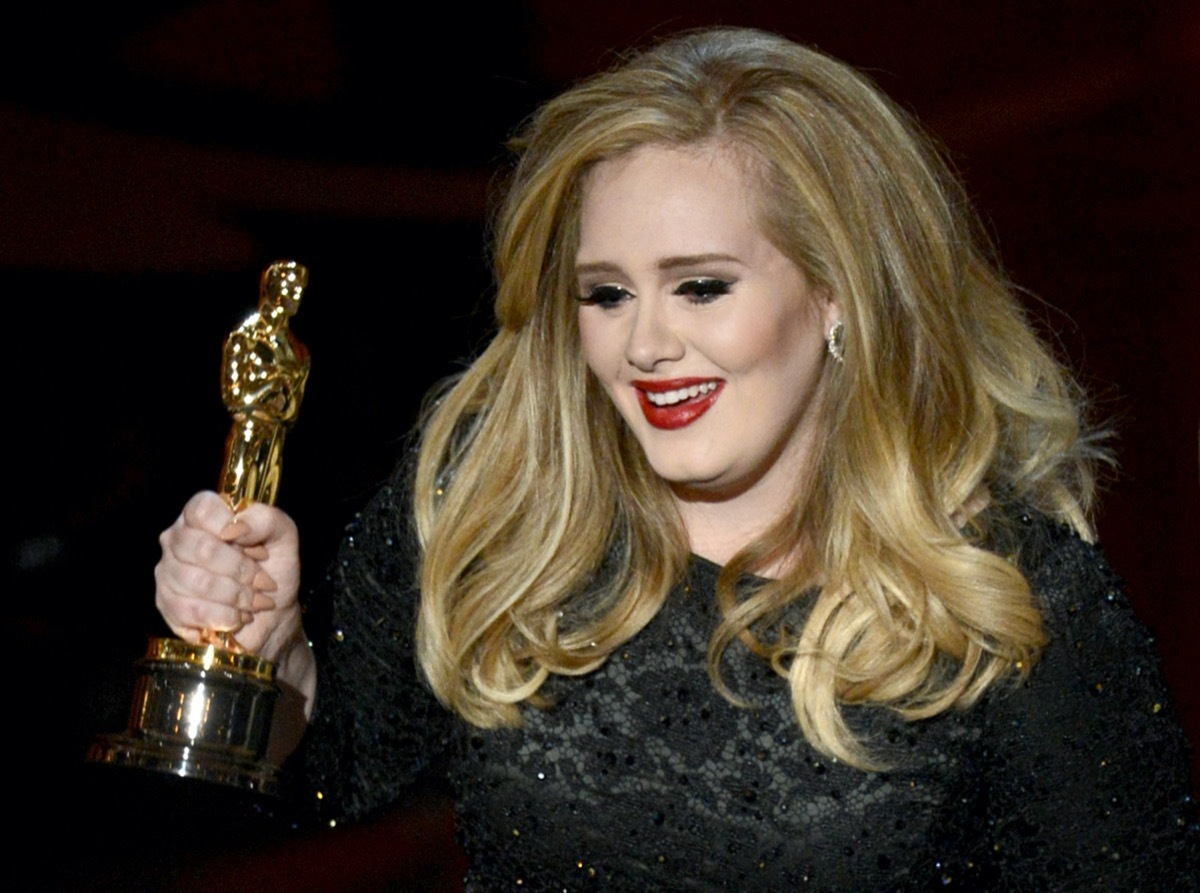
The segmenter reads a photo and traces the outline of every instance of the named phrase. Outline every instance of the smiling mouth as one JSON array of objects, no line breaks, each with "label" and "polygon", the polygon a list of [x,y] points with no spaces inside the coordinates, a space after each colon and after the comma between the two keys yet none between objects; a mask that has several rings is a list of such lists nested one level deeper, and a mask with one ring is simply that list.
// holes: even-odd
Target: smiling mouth
[{"label": "smiling mouth", "polygon": [[671,430],[682,428],[692,423],[705,413],[715,403],[723,388],[724,381],[719,379],[676,379],[663,381],[632,381],[638,396],[639,405],[648,423],[657,428]]},{"label": "smiling mouth", "polygon": [[646,391],[647,399],[657,407],[666,407],[713,392],[718,387],[718,383],[714,381],[705,381],[705,382],[662,392]]}]

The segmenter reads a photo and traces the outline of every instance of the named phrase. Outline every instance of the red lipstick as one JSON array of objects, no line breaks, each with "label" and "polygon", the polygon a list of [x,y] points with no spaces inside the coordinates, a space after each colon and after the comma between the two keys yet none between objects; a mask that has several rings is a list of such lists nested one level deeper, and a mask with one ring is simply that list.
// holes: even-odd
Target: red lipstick
[{"label": "red lipstick", "polygon": [[[680,378],[667,380],[636,380],[631,382],[637,392],[640,407],[649,424],[659,429],[674,430],[687,426],[704,414],[716,401],[724,386],[724,380],[709,378]],[[652,403],[649,394],[665,394],[694,386],[711,386],[711,390],[662,406]]]}]

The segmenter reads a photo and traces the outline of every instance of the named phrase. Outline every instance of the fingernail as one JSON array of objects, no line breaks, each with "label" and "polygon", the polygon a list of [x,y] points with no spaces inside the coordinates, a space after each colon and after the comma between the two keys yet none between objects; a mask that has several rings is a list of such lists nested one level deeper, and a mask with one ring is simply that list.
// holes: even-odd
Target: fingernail
[{"label": "fingernail", "polygon": [[252,601],[252,609],[255,611],[269,610],[275,608],[275,602],[272,598],[260,593],[256,593]]},{"label": "fingernail", "polygon": [[264,571],[259,571],[254,577],[252,581],[252,588],[258,591],[265,592],[271,592],[276,591],[277,585],[273,578]]},{"label": "fingernail", "polygon": [[233,521],[222,528],[219,534],[220,538],[226,541],[231,541],[248,532],[250,528],[242,522],[238,521]]},{"label": "fingernail", "polygon": [[257,561],[262,561],[269,557],[269,553],[265,546],[258,544],[254,545],[243,547],[243,554],[250,559]]},{"label": "fingernail", "polygon": [[[253,621],[254,616],[252,612],[241,611],[240,613],[242,626],[247,625]],[[257,602],[257,596],[256,599]]]}]

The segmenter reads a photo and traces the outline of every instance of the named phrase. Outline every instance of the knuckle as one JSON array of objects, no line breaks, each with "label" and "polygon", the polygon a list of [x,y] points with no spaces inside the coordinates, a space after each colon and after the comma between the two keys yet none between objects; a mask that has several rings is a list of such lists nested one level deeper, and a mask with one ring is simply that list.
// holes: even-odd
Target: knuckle
[{"label": "knuckle", "polygon": [[215,564],[220,548],[218,543],[209,537],[198,537],[194,547],[194,551],[196,563],[205,567],[209,567]]},{"label": "knuckle", "polygon": [[185,508],[183,518],[186,524],[215,531],[224,526],[233,514],[221,498],[211,491],[204,491],[195,495],[190,499]]},{"label": "knuckle", "polygon": [[180,568],[179,578],[182,588],[196,596],[209,596],[214,588],[214,577],[209,571],[202,567],[191,565]]},{"label": "knuckle", "polygon": [[186,612],[189,626],[199,629],[207,626],[211,624],[211,620],[209,616],[212,612],[202,605],[193,602],[188,604]]}]

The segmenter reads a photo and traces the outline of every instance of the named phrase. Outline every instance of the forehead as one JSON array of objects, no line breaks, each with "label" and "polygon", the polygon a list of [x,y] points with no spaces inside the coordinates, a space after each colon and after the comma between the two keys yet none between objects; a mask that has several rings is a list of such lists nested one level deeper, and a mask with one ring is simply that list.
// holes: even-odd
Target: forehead
[{"label": "forehead", "polygon": [[718,143],[692,147],[646,146],[596,165],[583,180],[579,236],[579,262],[601,261],[608,252],[635,249],[687,254],[726,251],[764,238],[758,220],[760,189],[743,155]]}]

